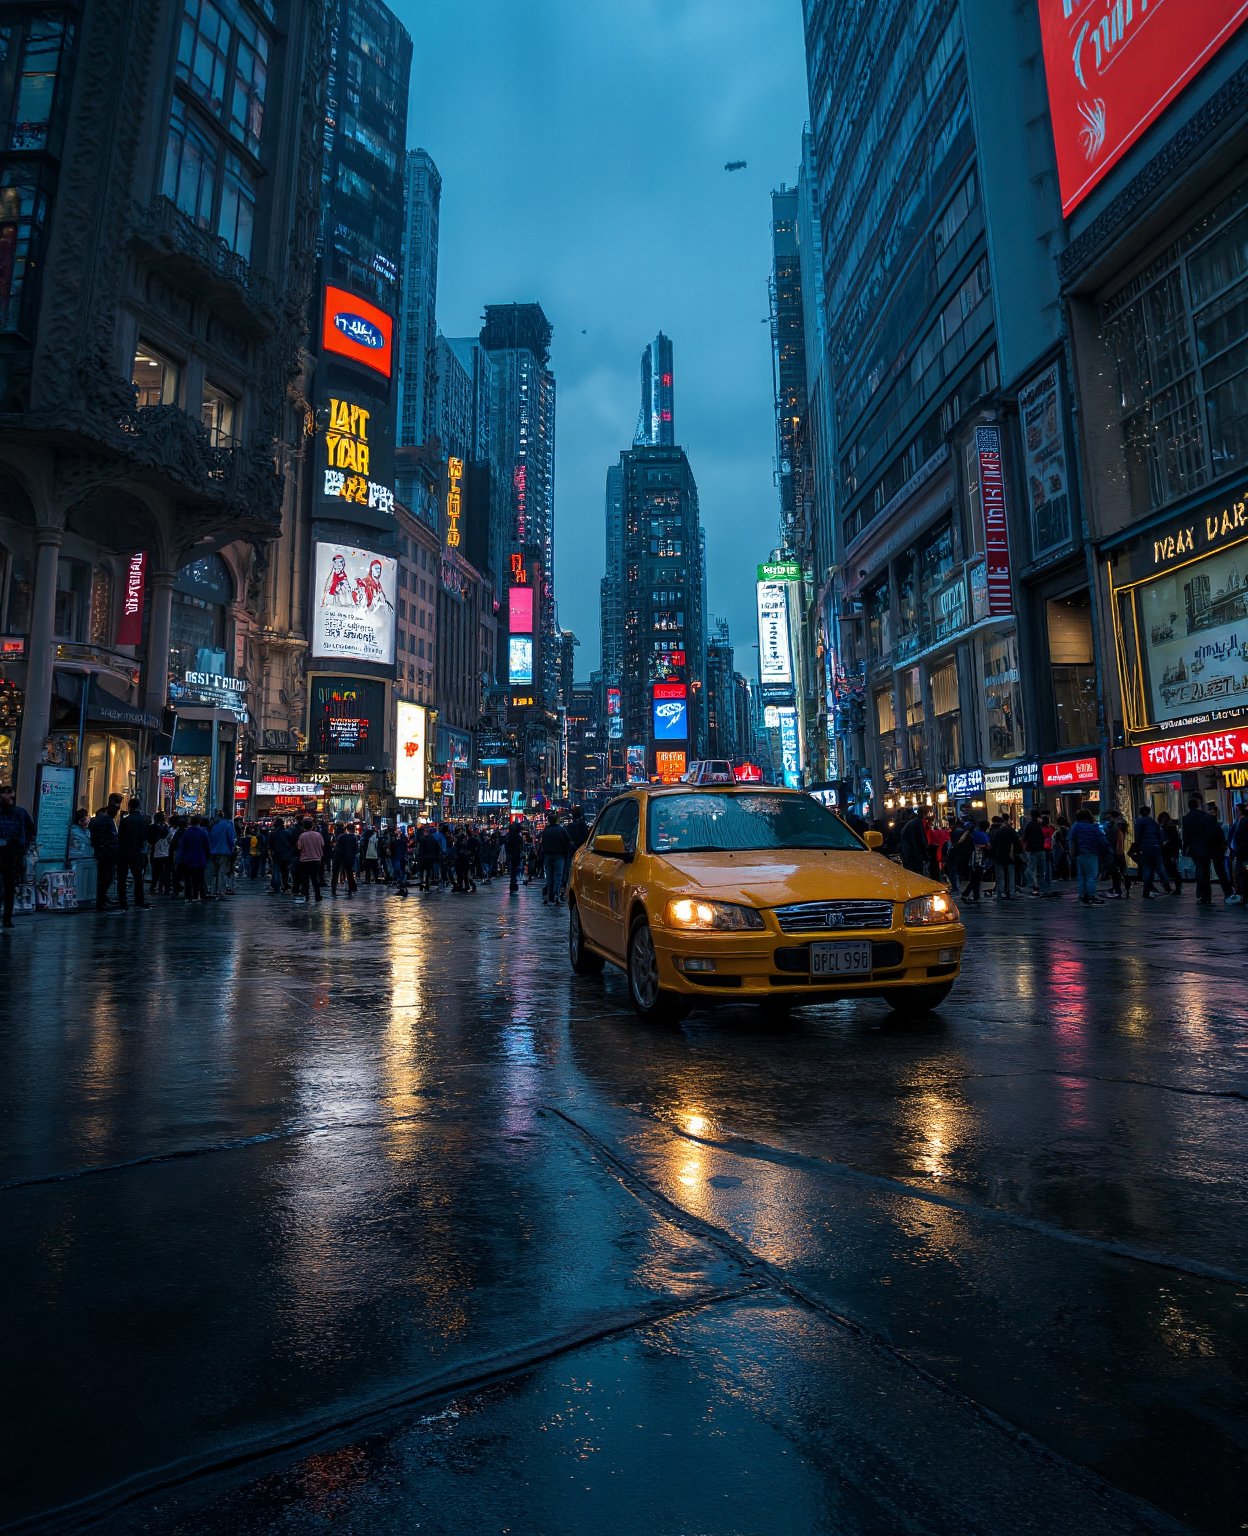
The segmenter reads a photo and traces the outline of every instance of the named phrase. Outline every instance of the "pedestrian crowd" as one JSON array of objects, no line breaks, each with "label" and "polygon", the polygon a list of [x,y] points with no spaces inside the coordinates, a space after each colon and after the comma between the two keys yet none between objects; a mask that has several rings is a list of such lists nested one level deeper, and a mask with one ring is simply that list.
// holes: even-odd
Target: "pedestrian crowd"
[{"label": "pedestrian crowd", "polygon": [[[469,894],[507,873],[511,891],[541,881],[544,904],[564,904],[572,856],[589,833],[581,807],[574,807],[566,825],[552,809],[541,826],[515,819],[503,827],[472,821],[390,826],[379,821],[276,816],[264,823],[232,819],[226,813],[146,816],[138,800],[115,794],[90,818],[84,808],[75,813],[66,850],[80,906],[93,904],[97,911],[150,908],[153,897],[208,903],[234,894],[237,882],[267,879],[271,893],[292,896],[297,905],[321,901],[325,893],[353,898],[361,885],[389,886],[402,898],[412,890]],[[28,813],[16,806],[12,786],[0,787],[0,873],[4,887],[4,924],[12,927],[13,898],[36,833]]]},{"label": "pedestrian crowd", "polygon": [[1005,815],[983,816],[948,814],[942,822],[931,808],[910,812],[892,827],[875,826],[884,834],[884,853],[911,870],[951,885],[965,903],[976,904],[989,895],[998,902],[1022,896],[1051,898],[1060,896],[1059,884],[1075,884],[1081,904],[1094,905],[1130,898],[1132,884],[1139,883],[1144,899],[1154,899],[1159,891],[1179,897],[1185,882],[1182,860],[1188,863],[1198,905],[1211,905],[1215,883],[1228,906],[1248,903],[1248,804],[1240,804],[1232,822],[1220,822],[1216,807],[1193,793],[1181,822],[1145,804],[1131,824],[1122,812],[1106,811],[1098,818],[1085,807],[1070,820],[1036,807],[1019,828]]}]

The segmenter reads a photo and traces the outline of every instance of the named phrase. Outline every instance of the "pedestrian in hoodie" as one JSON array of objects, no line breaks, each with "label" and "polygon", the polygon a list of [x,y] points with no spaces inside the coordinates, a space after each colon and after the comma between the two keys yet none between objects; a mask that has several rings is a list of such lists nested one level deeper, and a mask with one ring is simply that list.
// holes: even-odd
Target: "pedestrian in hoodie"
[{"label": "pedestrian in hoodie", "polygon": [[1154,884],[1160,880],[1163,850],[1163,834],[1148,804],[1141,807],[1134,824],[1134,855],[1142,881],[1142,895],[1144,899],[1154,899]]},{"label": "pedestrian in hoodie", "polygon": [[1102,905],[1106,902],[1096,894],[1102,860],[1110,855],[1110,844],[1088,810],[1082,808],[1077,814],[1070,831],[1070,848],[1076,865],[1080,903],[1086,905]]},{"label": "pedestrian in hoodie", "polygon": [[179,858],[184,874],[188,901],[202,903],[208,901],[205,874],[211,856],[209,832],[203,827],[201,816],[194,815],[183,832],[179,846]]}]

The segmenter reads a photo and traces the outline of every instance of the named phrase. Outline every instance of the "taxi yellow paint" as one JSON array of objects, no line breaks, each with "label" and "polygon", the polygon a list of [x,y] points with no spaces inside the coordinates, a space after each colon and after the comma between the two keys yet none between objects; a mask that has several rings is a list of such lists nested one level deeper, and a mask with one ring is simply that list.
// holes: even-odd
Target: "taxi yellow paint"
[{"label": "taxi yellow paint", "polygon": [[[569,884],[570,950],[573,969],[585,975],[609,962],[625,969],[633,1004],[644,1016],[714,1002],[747,1001],[793,1005],[853,997],[882,998],[900,1012],[921,1012],[940,1005],[959,973],[965,933],[948,887],[910,872],[871,849],[838,821],[836,835],[850,845],[842,848],[718,848],[711,852],[656,848],[650,834],[655,803],[676,796],[793,796],[815,806],[802,792],[755,785],[709,789],[683,786],[639,788],[609,803],[574,860]],[[719,909],[671,905],[683,901],[749,909],[759,926],[729,931],[695,931],[677,925],[672,915]],[[906,903],[932,896],[943,920],[922,927],[905,923]],[[812,945],[820,949],[818,964],[844,958],[871,966],[865,973],[813,975]],[[673,805],[652,824],[669,823],[681,809]],[[832,943],[839,949],[834,957],[821,947]]]}]

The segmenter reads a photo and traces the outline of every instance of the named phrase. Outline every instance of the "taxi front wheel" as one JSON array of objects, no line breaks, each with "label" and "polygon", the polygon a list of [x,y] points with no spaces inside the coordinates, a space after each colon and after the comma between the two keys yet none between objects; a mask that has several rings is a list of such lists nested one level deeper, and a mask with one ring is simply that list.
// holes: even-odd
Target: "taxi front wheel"
[{"label": "taxi front wheel", "polygon": [[604,967],[604,959],[586,945],[578,907],[574,900],[569,902],[569,957],[572,970],[577,976],[590,976],[600,974]]},{"label": "taxi front wheel", "polygon": [[672,1021],[682,1018],[688,1010],[681,1000],[660,986],[657,956],[649,924],[643,915],[634,920],[629,932],[626,968],[630,997],[635,1009],[642,1018],[658,1022]]},{"label": "taxi front wheel", "polygon": [[946,1000],[953,988],[951,984],[917,987],[888,993],[885,999],[892,1010],[901,1017],[917,1017],[935,1010]]}]

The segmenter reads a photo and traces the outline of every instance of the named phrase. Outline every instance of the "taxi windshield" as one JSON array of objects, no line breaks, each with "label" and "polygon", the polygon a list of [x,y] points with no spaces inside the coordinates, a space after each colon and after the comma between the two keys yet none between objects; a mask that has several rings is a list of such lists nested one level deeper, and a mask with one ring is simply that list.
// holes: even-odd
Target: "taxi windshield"
[{"label": "taxi windshield", "polygon": [[741,850],[825,849],[862,850],[865,845],[838,817],[805,795],[762,792],[729,794],[704,791],[685,795],[657,796],[650,801],[648,812],[649,851],[660,854]]}]

